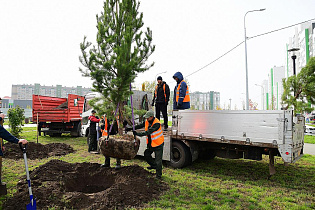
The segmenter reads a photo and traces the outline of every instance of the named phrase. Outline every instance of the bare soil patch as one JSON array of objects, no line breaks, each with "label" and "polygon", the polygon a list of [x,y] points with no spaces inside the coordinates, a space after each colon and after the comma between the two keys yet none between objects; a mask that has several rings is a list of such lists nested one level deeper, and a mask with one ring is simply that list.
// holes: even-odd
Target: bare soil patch
[{"label": "bare soil patch", "polygon": [[[160,180],[156,179],[154,174],[149,172],[141,167],[137,165],[122,167],[119,171],[112,168],[102,168],[98,163],[69,163],[58,160],[52,160],[47,163],[37,168],[30,173],[33,193],[36,200],[38,209],[45,209],[53,207],[57,209],[115,209],[140,208],[150,201],[157,198],[168,189],[167,184]],[[30,203],[27,184],[24,177],[19,182],[17,186],[17,192],[3,204],[3,209],[25,209],[26,204]]]},{"label": "bare soil patch", "polygon": [[[27,158],[30,159],[39,159],[46,158],[52,156],[61,156],[69,154],[74,152],[74,150],[71,146],[64,143],[59,143],[43,144],[31,142],[30,141],[27,145]],[[18,144],[17,144],[8,143],[4,145],[5,149],[4,154],[4,158],[15,159],[23,159],[23,154]]]}]

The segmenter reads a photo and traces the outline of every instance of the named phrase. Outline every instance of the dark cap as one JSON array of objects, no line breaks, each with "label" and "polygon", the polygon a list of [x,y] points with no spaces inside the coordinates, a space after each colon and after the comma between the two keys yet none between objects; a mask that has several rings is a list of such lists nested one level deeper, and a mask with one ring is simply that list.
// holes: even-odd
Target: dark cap
[{"label": "dark cap", "polygon": [[162,78],[163,77],[159,76],[158,75],[157,80],[162,80]]},{"label": "dark cap", "polygon": [[92,110],[91,113],[96,113],[96,111],[94,110]]}]

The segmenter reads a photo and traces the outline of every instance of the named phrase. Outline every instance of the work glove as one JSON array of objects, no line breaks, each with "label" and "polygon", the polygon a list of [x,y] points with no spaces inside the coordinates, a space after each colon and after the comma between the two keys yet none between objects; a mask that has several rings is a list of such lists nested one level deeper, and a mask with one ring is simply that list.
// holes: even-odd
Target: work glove
[{"label": "work glove", "polygon": [[137,134],[137,132],[135,131],[133,131],[133,135],[136,136]]},{"label": "work glove", "polygon": [[154,106],[154,102],[152,102],[151,106]]}]

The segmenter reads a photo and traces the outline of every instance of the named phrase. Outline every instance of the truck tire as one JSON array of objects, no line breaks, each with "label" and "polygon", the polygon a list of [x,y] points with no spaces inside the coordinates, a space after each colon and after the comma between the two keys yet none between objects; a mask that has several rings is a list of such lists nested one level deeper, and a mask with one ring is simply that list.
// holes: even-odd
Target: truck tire
[{"label": "truck tire", "polygon": [[182,168],[192,163],[192,157],[189,148],[183,143],[178,141],[174,141],[172,142],[171,159],[169,165],[174,168]]}]

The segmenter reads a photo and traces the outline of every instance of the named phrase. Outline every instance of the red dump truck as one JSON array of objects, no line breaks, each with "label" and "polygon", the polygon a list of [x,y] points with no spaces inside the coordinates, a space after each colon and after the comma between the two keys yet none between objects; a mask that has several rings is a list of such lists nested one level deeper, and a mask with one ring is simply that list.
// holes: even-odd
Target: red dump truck
[{"label": "red dump truck", "polygon": [[84,99],[85,97],[73,94],[69,94],[67,98],[52,97],[48,96],[37,95],[33,95],[32,110],[33,123],[38,123],[39,134],[43,133],[52,137],[59,136],[63,133],[69,133],[73,136],[81,136],[81,114],[83,109]]}]

